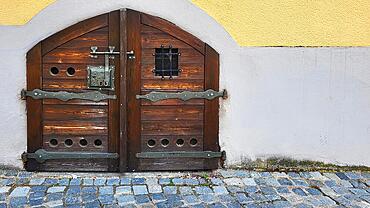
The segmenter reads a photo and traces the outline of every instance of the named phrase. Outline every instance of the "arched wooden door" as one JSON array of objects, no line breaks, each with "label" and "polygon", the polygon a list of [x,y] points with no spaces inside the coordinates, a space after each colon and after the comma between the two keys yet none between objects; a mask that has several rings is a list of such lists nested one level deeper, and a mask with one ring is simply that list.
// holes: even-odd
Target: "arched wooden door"
[{"label": "arched wooden door", "polygon": [[68,171],[136,171],[159,170],[200,170],[217,168],[221,155],[218,143],[218,97],[223,96],[224,92],[218,92],[219,67],[218,54],[208,45],[171,23],[160,18],[130,10],[121,10],[98,16],[76,24],[42,41],[27,53],[27,90],[22,91],[22,95],[27,101],[27,152],[22,155],[27,170]]}]

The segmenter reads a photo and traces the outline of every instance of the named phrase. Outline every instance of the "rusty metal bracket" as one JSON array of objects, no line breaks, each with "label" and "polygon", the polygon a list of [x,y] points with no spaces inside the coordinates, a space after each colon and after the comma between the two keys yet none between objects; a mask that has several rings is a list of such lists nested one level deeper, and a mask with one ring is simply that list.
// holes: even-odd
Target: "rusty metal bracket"
[{"label": "rusty metal bracket", "polygon": [[97,102],[108,99],[117,99],[116,95],[110,95],[104,94],[99,91],[94,91],[81,93],[77,93],[62,91],[54,92],[48,91],[44,91],[39,89],[35,89],[31,91],[22,90],[21,95],[22,99],[24,99],[27,97],[31,97],[34,99],[58,99],[64,101],[73,100],[71,99],[91,100]]},{"label": "rusty metal bracket", "polygon": [[185,91],[176,93],[164,92],[156,92],[154,91],[144,95],[136,95],[136,99],[146,99],[155,102],[162,100],[171,99],[179,99],[185,101],[192,99],[206,99],[211,100],[216,98],[221,97],[224,99],[228,98],[227,97],[227,91],[225,90],[218,92],[212,89],[209,89],[203,92],[199,92]]},{"label": "rusty metal bracket", "polygon": [[93,152],[50,152],[43,149],[39,149],[33,153],[24,153],[22,154],[22,158],[23,162],[27,162],[29,158],[30,159],[34,159],[39,163],[43,163],[47,160],[60,159],[116,159],[119,157],[118,153],[113,153]]}]

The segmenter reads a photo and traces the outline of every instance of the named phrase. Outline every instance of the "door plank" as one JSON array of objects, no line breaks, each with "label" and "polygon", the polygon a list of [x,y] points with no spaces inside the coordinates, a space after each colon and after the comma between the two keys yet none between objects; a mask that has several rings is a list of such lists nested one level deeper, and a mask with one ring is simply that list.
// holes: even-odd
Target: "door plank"
[{"label": "door plank", "polygon": [[[42,147],[42,100],[36,100],[30,97],[26,97],[27,113],[27,152],[31,154]],[[42,85],[42,69],[41,44],[39,43],[32,48],[27,54],[27,72],[26,70],[27,78],[27,90],[41,89]],[[39,167],[38,163],[34,160],[30,160],[25,164],[25,168],[29,171],[36,171]]]},{"label": "door plank", "polygon": [[105,27],[108,25],[108,16],[106,14],[88,19],[84,21],[71,26],[49,37],[43,41],[42,42],[42,56],[59,46],[88,32],[93,31],[100,28]]},{"label": "door plank", "polygon": [[203,121],[193,121],[189,122],[183,121],[142,121],[141,123],[142,135],[203,135]]},{"label": "door plank", "polygon": [[127,51],[134,51],[136,58],[128,60],[127,65],[127,76],[129,80],[127,87],[127,99],[128,101],[127,108],[130,109],[127,113],[128,139],[128,170],[133,171],[137,170],[139,161],[136,157],[136,153],[141,152],[140,136],[141,138],[140,125],[140,101],[136,99],[136,95],[140,93],[140,88],[141,84],[140,80],[141,76],[141,34],[140,13],[132,10],[127,10]]},{"label": "door plank", "polygon": [[73,79],[69,80],[65,79],[44,79],[43,84],[43,89],[46,90],[72,90],[74,91],[79,90],[83,90],[87,89],[87,80],[85,79]]},{"label": "door plank", "polygon": [[175,106],[143,106],[141,112],[141,120],[144,121],[153,121],[157,120],[158,121],[160,120],[167,121],[171,120],[176,121],[186,120],[190,121],[195,120],[203,120],[203,110],[204,112],[203,106],[179,106],[181,107]]},{"label": "door plank", "polygon": [[154,79],[148,79],[142,80],[141,89],[141,90],[146,91],[151,90],[156,91],[165,90],[182,91],[186,90],[195,91],[203,91],[204,89],[204,80],[200,79],[201,80],[194,80],[196,79],[190,80],[178,80],[175,78],[171,80],[165,79],[166,80]]},{"label": "door plank", "polygon": [[107,119],[108,117],[108,110],[106,106],[90,106],[68,105],[46,105],[44,106],[43,107],[43,116],[44,120],[56,121],[57,120],[94,120]]},{"label": "door plank", "polygon": [[[212,100],[205,100],[204,133],[204,151],[216,151],[214,152],[220,151],[219,140],[218,136],[219,130],[219,99],[214,99]],[[208,45],[206,45],[205,66],[205,89],[212,89],[218,91],[219,89],[219,54],[212,48]],[[217,160],[207,160],[205,166],[206,169],[214,169],[218,168],[218,164]]]},{"label": "door plank", "polygon": [[[108,125],[109,133],[108,148],[108,152],[116,153],[120,154],[120,111],[120,98],[121,94],[120,87],[120,82],[116,80],[115,85],[115,90],[114,94],[117,94],[117,99],[112,100],[111,98],[108,102],[109,108]],[[109,13],[109,46],[114,46],[116,51],[120,50],[120,11],[118,10]],[[114,77],[119,81],[120,73],[120,57],[116,56],[111,62],[115,67],[115,72]],[[109,171],[117,171],[119,163],[117,160],[110,160],[109,167]]]},{"label": "door plank", "polygon": [[141,17],[141,22],[146,25],[156,28],[177,38],[178,39],[182,40],[188,44],[189,45],[193,47],[201,53],[204,54],[205,50],[205,47],[203,42],[194,36],[187,32],[183,30],[179,27],[174,24],[167,21],[158,17],[150,16],[152,15],[142,14]]},{"label": "door plank", "polygon": [[127,92],[128,87],[127,76],[127,54],[124,52],[128,51],[127,49],[127,40],[128,42],[127,33],[127,26],[128,28],[127,19],[127,10],[123,8],[120,12],[120,51],[122,52],[120,58],[120,73],[119,80],[120,84],[119,103],[120,124],[119,128],[120,136],[120,153],[119,172],[126,172],[128,169],[128,144],[127,115],[128,117],[127,108],[127,97],[128,90]]},{"label": "door plank", "polygon": [[77,136],[94,135],[106,135],[108,134],[108,130],[107,119],[103,120],[101,119],[99,120],[73,120],[51,121],[45,120],[43,123],[43,134],[46,135],[73,135]]}]

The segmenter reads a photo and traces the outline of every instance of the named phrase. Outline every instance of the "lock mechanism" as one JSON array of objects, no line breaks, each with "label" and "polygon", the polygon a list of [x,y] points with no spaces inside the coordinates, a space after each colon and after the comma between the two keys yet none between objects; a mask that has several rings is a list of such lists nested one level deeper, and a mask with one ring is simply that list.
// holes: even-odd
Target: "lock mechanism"
[{"label": "lock mechanism", "polygon": [[99,47],[95,46],[91,47],[90,57],[96,59],[100,55],[104,55],[105,60],[105,64],[103,67],[102,65],[96,66],[88,65],[87,68],[88,73],[87,78],[87,88],[90,89],[106,90],[110,90],[114,91],[115,90],[114,85],[114,76],[115,66],[111,65],[110,64],[110,59],[114,59],[114,55],[120,55],[120,51],[114,51],[115,47],[113,46],[109,46],[109,51],[97,51]]}]

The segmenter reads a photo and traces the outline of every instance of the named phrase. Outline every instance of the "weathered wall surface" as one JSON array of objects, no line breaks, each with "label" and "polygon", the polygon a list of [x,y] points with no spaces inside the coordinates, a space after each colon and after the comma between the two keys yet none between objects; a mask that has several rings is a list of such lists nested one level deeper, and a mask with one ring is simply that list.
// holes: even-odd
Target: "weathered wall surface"
[{"label": "weathered wall surface", "polygon": [[[201,8],[212,17],[227,30],[240,46],[370,46],[370,9],[370,2],[367,0],[327,0],[323,1],[309,0],[286,0],[282,1],[270,0],[244,0],[240,1],[234,0],[188,0]],[[57,0],[0,0],[0,25],[22,25],[29,21],[32,17],[42,9]]]},{"label": "weathered wall surface", "polygon": [[[52,34],[87,18],[121,8],[129,8],[165,18],[205,41],[220,53],[221,63],[221,88],[226,88],[230,96],[228,100],[221,101],[220,118],[220,140],[222,149],[227,151],[229,164],[235,164],[247,159],[270,156],[288,156],[298,159],[308,159],[341,164],[370,165],[369,151],[370,147],[370,58],[370,48],[365,47],[349,48],[304,48],[240,47],[221,25],[203,11],[189,1],[183,0],[163,0],[150,1],[142,0],[133,1],[127,0],[59,0],[44,9],[29,22],[21,26],[0,26],[0,92],[1,96],[0,109],[0,163],[21,166],[20,155],[26,148],[26,130],[25,103],[19,97],[20,90],[25,87],[25,54],[33,45]],[[363,42],[356,42],[357,33],[353,36],[352,45],[365,44],[370,37],[357,31]],[[208,1],[211,6],[221,1]],[[263,45],[274,45],[272,40]],[[202,6],[200,1],[193,1]],[[224,1],[232,6],[231,1]],[[363,19],[361,11],[358,15]],[[234,38],[243,45],[238,38]],[[344,42],[350,40],[343,38]],[[246,41],[250,37],[244,37]],[[285,37],[283,33],[279,35]]]}]

